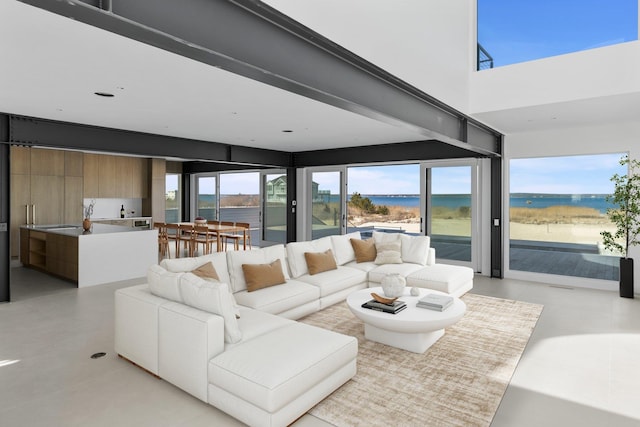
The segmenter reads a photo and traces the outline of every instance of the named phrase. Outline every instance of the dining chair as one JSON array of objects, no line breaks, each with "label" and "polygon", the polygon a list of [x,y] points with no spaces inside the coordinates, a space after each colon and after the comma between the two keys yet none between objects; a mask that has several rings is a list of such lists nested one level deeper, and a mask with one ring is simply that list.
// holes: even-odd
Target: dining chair
[{"label": "dining chair", "polygon": [[194,252],[197,251],[199,243],[203,245],[203,254],[210,254],[212,251],[212,246],[215,242],[217,248],[218,233],[210,229],[208,224],[195,224],[193,228],[193,240]]},{"label": "dining chair", "polygon": [[194,250],[194,241],[193,243],[194,235],[193,231],[194,225],[192,224],[178,224],[178,230],[176,246],[177,251],[176,253],[176,257],[180,257],[180,252],[178,249],[180,242],[183,242],[183,250],[188,248],[188,255],[189,257],[193,256]]},{"label": "dining chair", "polygon": [[172,240],[174,242],[175,250],[175,256],[179,258],[179,240],[178,236],[180,235],[179,225],[174,223],[166,223],[165,225],[167,240],[168,248],[169,250],[169,245]]},{"label": "dining chair", "polygon": [[235,250],[239,250],[239,245],[241,241],[244,245],[245,251],[247,246],[251,249],[250,228],[250,224],[242,222],[227,222],[223,221],[221,225],[229,225],[237,227],[243,230],[238,230],[231,233],[223,233],[222,236],[224,236],[224,250],[227,251],[227,243],[229,240],[233,241]]},{"label": "dining chair", "polygon": [[168,235],[166,225],[164,222],[154,222],[153,227],[158,230],[158,250],[162,258],[170,256]]}]

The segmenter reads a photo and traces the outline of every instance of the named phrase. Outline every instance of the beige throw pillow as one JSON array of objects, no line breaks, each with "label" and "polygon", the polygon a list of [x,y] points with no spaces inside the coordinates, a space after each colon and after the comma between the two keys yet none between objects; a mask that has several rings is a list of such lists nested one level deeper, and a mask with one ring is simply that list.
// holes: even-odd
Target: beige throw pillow
[{"label": "beige throw pillow", "polygon": [[377,255],[376,248],[374,240],[371,238],[366,240],[356,239],[350,239],[350,241],[355,253],[355,258],[357,263],[368,262],[374,261]]},{"label": "beige throw pillow", "polygon": [[307,252],[304,253],[305,258],[307,265],[308,270],[310,275],[314,275],[326,271],[338,269],[336,263],[332,250],[329,249],[324,252],[319,253]]},{"label": "beige throw pillow", "polygon": [[213,262],[208,262],[191,271],[191,273],[201,278],[205,279],[212,279],[216,281],[220,281],[217,273],[212,263]]},{"label": "beige throw pillow", "polygon": [[285,280],[280,259],[278,259],[269,264],[242,264],[242,268],[245,278],[247,290],[249,292],[255,291],[264,288],[285,283]]},{"label": "beige throw pillow", "polygon": [[375,244],[377,255],[375,260],[375,264],[402,264],[401,249],[401,241],[394,241],[390,242],[384,242]]}]

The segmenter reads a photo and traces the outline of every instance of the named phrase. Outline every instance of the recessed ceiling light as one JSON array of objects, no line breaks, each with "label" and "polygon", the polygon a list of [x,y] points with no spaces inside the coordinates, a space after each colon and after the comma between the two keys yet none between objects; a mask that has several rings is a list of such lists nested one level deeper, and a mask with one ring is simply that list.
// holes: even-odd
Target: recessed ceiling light
[{"label": "recessed ceiling light", "polygon": [[106,92],[94,92],[95,95],[103,97],[114,97],[114,94]]},{"label": "recessed ceiling light", "polygon": [[292,133],[293,131],[294,130],[285,129],[287,130],[282,130],[283,133]]}]

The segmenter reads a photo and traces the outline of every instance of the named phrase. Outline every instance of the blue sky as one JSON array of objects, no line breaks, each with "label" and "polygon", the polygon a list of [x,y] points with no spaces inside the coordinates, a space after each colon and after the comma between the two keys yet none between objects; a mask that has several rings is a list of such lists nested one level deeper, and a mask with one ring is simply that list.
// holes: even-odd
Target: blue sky
[{"label": "blue sky", "polygon": [[637,0],[493,0],[478,0],[478,41],[494,59],[494,66],[504,65],[605,46],[638,39],[638,4]]},{"label": "blue sky", "polygon": [[510,193],[517,193],[580,194],[610,194],[614,191],[610,178],[614,173],[625,174],[627,169],[619,164],[622,154],[602,155],[520,159],[514,159],[510,161]]},{"label": "blue sky", "polygon": [[[521,159],[510,160],[510,193],[586,194],[610,194],[614,190],[610,178],[614,173],[625,174],[627,170],[618,163],[623,153],[617,154]],[[420,168],[418,164],[357,167],[348,167],[348,190],[350,195],[355,192],[374,195],[397,194],[420,194]],[[436,167],[432,169],[432,194],[469,194],[471,184],[470,167]],[[259,194],[259,173],[254,173],[220,174],[221,194]],[[331,190],[334,195],[339,192],[339,172],[315,172],[312,179],[318,183],[321,190]],[[200,179],[201,186],[200,193],[211,194],[215,192],[213,178]],[[167,180],[167,190],[175,189],[177,182],[177,178],[169,176]]]},{"label": "blue sky", "polygon": [[[348,191],[350,195],[356,192],[369,195],[406,194],[420,194],[420,164],[406,164],[401,165],[354,167],[348,168]],[[433,194],[469,194],[471,182],[470,167],[442,167],[433,169]],[[330,190],[336,195],[339,189],[338,174],[335,172],[323,173],[314,173],[313,180],[318,183],[320,190]]]}]

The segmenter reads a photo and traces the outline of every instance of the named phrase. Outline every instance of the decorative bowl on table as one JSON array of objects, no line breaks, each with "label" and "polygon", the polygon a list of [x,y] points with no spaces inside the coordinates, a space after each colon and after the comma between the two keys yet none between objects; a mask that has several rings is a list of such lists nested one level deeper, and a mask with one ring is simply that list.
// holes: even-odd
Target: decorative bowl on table
[{"label": "decorative bowl on table", "polygon": [[207,222],[207,220],[206,219],[201,217],[196,217],[194,221],[195,224],[206,224]]},{"label": "decorative bowl on table", "polygon": [[406,285],[406,281],[404,277],[399,274],[395,273],[391,273],[384,276],[381,281],[381,285],[384,295],[389,298],[393,298],[402,296]]}]

